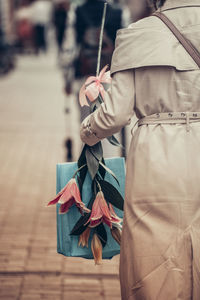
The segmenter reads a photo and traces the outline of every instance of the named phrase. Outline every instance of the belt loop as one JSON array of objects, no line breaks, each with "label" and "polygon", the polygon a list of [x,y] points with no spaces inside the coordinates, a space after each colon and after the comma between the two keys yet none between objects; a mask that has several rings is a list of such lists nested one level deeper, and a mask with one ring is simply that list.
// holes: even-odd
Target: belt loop
[{"label": "belt loop", "polygon": [[190,130],[190,119],[189,112],[186,112],[186,131],[189,132]]}]

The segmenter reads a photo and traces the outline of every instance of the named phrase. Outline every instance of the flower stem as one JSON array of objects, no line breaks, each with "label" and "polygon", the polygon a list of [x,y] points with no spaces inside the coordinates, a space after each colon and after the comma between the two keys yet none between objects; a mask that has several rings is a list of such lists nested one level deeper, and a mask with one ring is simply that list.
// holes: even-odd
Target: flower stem
[{"label": "flower stem", "polygon": [[95,177],[95,180],[99,189],[100,192],[102,190],[100,185],[97,179]]},{"label": "flower stem", "polygon": [[99,42],[98,56],[97,63],[96,76],[100,75],[99,74],[100,67],[101,53],[102,49],[103,35],[105,20],[107,7],[107,3],[104,3],[104,7],[102,19],[101,28]]},{"label": "flower stem", "polygon": [[82,169],[88,165],[86,164],[82,165],[78,170],[77,169],[73,176],[73,178],[75,178],[78,172]]}]

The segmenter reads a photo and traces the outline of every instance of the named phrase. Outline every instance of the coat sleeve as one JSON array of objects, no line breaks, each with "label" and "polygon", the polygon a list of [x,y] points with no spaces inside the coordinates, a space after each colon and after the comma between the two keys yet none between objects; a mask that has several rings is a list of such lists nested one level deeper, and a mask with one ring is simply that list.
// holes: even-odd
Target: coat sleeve
[{"label": "coat sleeve", "polygon": [[121,128],[130,123],[132,117],[134,112],[135,98],[134,73],[135,70],[131,69],[118,72],[113,74],[111,86],[106,95],[104,103],[93,113],[91,114],[82,122],[80,130],[80,135],[83,142],[91,146],[95,144],[104,138],[110,136],[115,133],[119,131]]}]

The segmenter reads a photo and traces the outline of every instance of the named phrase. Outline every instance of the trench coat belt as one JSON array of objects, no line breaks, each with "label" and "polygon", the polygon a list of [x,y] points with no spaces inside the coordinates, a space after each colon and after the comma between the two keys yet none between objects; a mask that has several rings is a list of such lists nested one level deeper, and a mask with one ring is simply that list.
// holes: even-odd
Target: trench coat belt
[{"label": "trench coat belt", "polygon": [[192,123],[196,122],[200,122],[200,112],[167,112],[165,113],[157,113],[147,116],[144,117],[138,120],[138,126],[154,124],[186,124],[186,128],[188,132],[190,128],[189,124]]}]

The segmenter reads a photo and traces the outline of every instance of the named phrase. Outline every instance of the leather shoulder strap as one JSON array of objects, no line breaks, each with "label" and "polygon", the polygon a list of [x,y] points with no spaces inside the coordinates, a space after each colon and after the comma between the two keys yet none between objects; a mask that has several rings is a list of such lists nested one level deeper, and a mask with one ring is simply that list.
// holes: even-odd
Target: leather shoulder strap
[{"label": "leather shoulder strap", "polygon": [[185,49],[193,59],[200,69],[200,54],[197,50],[192,44],[191,42],[186,39],[176,27],[168,18],[166,15],[160,12],[157,12],[153,13],[153,15],[161,19],[165,24],[171,31],[176,37],[181,44],[182,44]]}]

